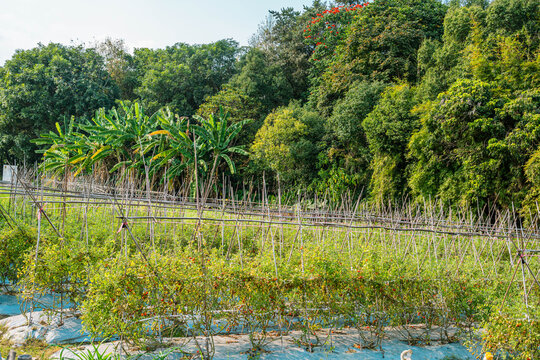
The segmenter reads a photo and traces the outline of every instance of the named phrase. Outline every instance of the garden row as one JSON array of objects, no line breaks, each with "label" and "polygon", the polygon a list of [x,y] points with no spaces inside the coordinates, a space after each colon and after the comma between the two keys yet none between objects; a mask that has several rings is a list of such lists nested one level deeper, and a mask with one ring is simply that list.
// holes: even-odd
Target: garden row
[{"label": "garden row", "polygon": [[[120,339],[127,344],[148,349],[174,336],[190,339],[207,359],[213,356],[213,337],[220,334],[248,334],[254,352],[264,350],[271,332],[287,333],[297,329],[296,343],[307,350],[328,346],[332,332],[347,327],[357,329],[359,346],[378,349],[389,332],[398,333],[400,339],[414,346],[467,340],[473,349],[507,352],[519,359],[537,358],[540,339],[540,287],[534,285],[533,276],[513,277],[521,264],[510,249],[514,244],[536,246],[538,242],[534,237],[502,239],[498,237],[458,235],[413,227],[408,231],[395,231],[350,221],[348,226],[311,226],[301,220],[273,222],[263,216],[228,214],[216,209],[204,211],[148,208],[134,201],[129,207],[122,202],[49,203],[37,217],[32,200],[17,198],[1,202],[17,220],[0,219],[3,227],[0,239],[0,274],[6,283],[15,284],[23,299],[36,303],[44,294],[59,293],[57,308],[70,304],[80,310],[85,328],[97,339]],[[539,268],[535,258],[529,257],[526,262],[534,274]],[[56,225],[56,231],[46,222],[45,215]],[[479,327],[486,329],[482,336],[477,335]]]}]

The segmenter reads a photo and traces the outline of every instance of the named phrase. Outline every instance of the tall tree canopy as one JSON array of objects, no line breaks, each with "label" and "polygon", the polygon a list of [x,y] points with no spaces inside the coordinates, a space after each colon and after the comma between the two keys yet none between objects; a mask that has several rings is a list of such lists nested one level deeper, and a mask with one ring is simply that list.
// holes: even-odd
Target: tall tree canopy
[{"label": "tall tree canopy", "polygon": [[325,113],[327,108],[332,106],[335,100],[341,97],[356,80],[377,80],[386,82],[399,81],[415,82],[417,78],[417,52],[424,39],[440,39],[443,32],[442,22],[446,12],[446,6],[435,0],[377,0],[357,11],[346,28],[336,30],[344,33],[344,40],[337,45],[332,61],[323,73],[321,84],[314,95],[318,108]]},{"label": "tall tree canopy", "polygon": [[[309,190],[339,200],[345,192],[360,193],[377,202],[439,198],[449,206],[482,206],[487,203],[502,209],[513,205],[531,209],[540,196],[540,151],[538,95],[540,84],[540,2],[536,0],[377,0],[362,2],[343,0],[328,3],[317,0],[302,9],[285,8],[270,11],[246,48],[229,39],[202,45],[175,44],[163,49],[136,49],[131,55],[122,40],[107,39],[92,49],[54,44],[18,53],[0,69],[0,158],[35,160],[34,147],[28,140],[74,116],[71,129],[77,129],[82,139],[96,129],[81,125],[100,106],[104,115],[117,101],[123,110],[138,102],[150,114],[177,114],[148,120],[169,119],[138,145],[157,150],[168,176],[185,178],[190,158],[184,150],[193,146],[188,125],[196,128],[206,122],[235,129],[234,146],[251,151],[250,157],[237,153],[212,155],[235,163],[233,183],[248,177],[273,182],[279,176],[284,191]],[[56,167],[79,153],[67,153],[58,147],[49,152]],[[54,139],[57,143],[74,137],[68,130]],[[205,174],[208,157],[203,164],[190,164]],[[85,145],[105,147],[111,145],[94,140]],[[200,158],[212,154],[201,144]],[[130,162],[129,151],[120,156]],[[173,149],[163,150],[168,143]]]},{"label": "tall tree canopy", "polygon": [[193,114],[208,96],[214,95],[237,71],[237,57],[240,51],[240,47],[236,41],[228,39],[209,44],[197,45],[191,45],[179,43],[164,49],[153,50],[145,48],[135,50],[134,59],[137,68],[140,74],[140,86],[135,89],[135,94],[140,97],[150,111],[156,111],[161,107],[166,106],[183,116],[189,116]]},{"label": "tall tree canopy", "polygon": [[32,163],[40,157],[35,152],[36,146],[29,141],[36,138],[40,133],[53,129],[55,123],[72,116],[89,118],[100,107],[110,108],[118,96],[118,88],[106,70],[104,60],[95,50],[77,46],[67,46],[51,43],[28,50],[18,51],[0,70],[0,159],[5,162],[14,161]]}]

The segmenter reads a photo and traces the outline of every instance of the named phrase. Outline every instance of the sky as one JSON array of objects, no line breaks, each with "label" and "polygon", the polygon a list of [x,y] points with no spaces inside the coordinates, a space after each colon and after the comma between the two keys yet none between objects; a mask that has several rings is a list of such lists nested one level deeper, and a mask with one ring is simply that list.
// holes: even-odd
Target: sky
[{"label": "sky", "polygon": [[64,44],[83,44],[90,45],[109,37],[116,39],[124,39],[128,48],[141,47],[160,48],[179,42],[194,44],[207,43],[227,38],[233,38],[243,45],[247,45],[250,37],[257,31],[258,25],[262,23],[270,10],[279,10],[285,7],[293,7],[297,10],[301,10],[303,6],[311,4],[312,0],[230,0],[226,1],[212,0],[203,1],[171,0],[0,0],[0,67],[13,55],[16,49],[27,49],[35,47],[39,43],[58,42]]}]

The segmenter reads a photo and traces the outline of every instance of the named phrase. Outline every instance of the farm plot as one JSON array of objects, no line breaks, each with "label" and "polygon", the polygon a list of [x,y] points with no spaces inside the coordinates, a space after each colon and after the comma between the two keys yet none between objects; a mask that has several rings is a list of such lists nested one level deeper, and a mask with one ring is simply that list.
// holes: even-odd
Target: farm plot
[{"label": "farm plot", "polygon": [[522,226],[511,212],[494,214],[446,213],[434,205],[387,210],[373,209],[359,202],[344,202],[341,207],[330,209],[302,200],[289,207],[279,201],[271,203],[263,191],[256,203],[248,192],[241,199],[232,192],[222,199],[183,199],[172,194],[138,191],[128,184],[121,188],[98,187],[90,183],[37,185],[22,179],[19,184],[1,188],[2,235],[0,248],[4,286],[18,292],[27,312],[39,306],[41,297],[55,295],[51,309],[61,314],[65,306],[79,313],[86,330],[96,339],[118,339],[125,349],[152,350],[180,337],[188,354],[211,358],[215,355],[214,338],[224,335],[247,335],[251,356],[268,350],[276,335],[289,337],[301,350],[309,352],[331,349],[334,336],[341,331],[353,332],[358,348],[382,350],[388,337],[418,347],[466,340],[473,350],[506,352],[521,359],[538,357],[540,287],[537,280],[540,267],[537,255],[539,236],[534,220],[529,227]]}]

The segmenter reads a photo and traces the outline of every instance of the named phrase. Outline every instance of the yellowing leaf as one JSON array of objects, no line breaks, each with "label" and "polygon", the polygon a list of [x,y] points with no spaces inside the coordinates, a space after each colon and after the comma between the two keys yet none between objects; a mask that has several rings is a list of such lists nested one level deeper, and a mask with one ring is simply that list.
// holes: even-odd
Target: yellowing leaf
[{"label": "yellowing leaf", "polygon": [[91,158],[92,159],[93,159],[108,147],[103,147],[101,148],[94,153]]},{"label": "yellowing leaf", "polygon": [[159,130],[155,131],[149,134],[149,136],[160,135],[170,135],[170,132],[166,130]]},{"label": "yellowing leaf", "polygon": [[81,157],[81,158],[76,159],[70,162],[71,165],[76,164],[86,159],[85,157]]}]

